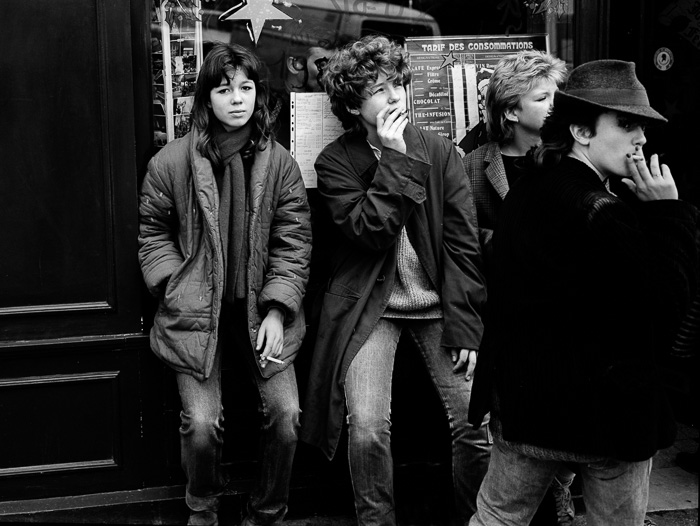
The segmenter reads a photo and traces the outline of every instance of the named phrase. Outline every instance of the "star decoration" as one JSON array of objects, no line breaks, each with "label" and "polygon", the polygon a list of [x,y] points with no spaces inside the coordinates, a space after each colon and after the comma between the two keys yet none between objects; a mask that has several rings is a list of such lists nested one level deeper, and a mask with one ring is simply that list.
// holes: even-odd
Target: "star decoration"
[{"label": "star decoration", "polygon": [[444,67],[450,66],[454,66],[455,63],[459,61],[453,54],[455,52],[451,51],[448,55],[442,55],[443,59],[443,63],[441,65],[439,69],[446,68]]},{"label": "star decoration", "polygon": [[219,16],[219,20],[225,21],[234,20],[248,20],[252,28],[252,40],[256,44],[264,25],[267,20],[278,20],[291,19],[291,17],[272,5],[273,0],[241,0],[239,3]]}]

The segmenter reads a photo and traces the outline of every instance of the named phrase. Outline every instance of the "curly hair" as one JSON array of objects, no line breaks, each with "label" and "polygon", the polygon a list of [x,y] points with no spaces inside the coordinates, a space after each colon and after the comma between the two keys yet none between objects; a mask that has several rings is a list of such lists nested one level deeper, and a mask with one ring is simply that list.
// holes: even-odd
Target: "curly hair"
[{"label": "curly hair", "polygon": [[565,62],[548,53],[537,50],[527,50],[501,58],[495,67],[487,88],[486,99],[487,128],[490,140],[500,142],[512,139],[514,135],[513,123],[507,119],[506,114],[509,110],[515,109],[520,102],[522,96],[526,94],[539,82],[543,80],[552,81],[558,85],[565,81],[567,74]]},{"label": "curly hair", "polygon": [[212,140],[214,135],[214,126],[218,122],[209,103],[211,91],[221,85],[222,78],[230,80],[238,70],[244,72],[248,78],[254,82],[256,90],[255,108],[251,120],[253,124],[251,138],[256,148],[264,149],[269,141],[274,140],[273,125],[269,103],[269,92],[266,76],[266,68],[260,60],[251,50],[239,45],[216,42],[206,55],[198,75],[192,112],[193,124],[201,134],[197,146],[200,153],[216,164],[221,163],[221,156],[215,141]]},{"label": "curly hair", "polygon": [[401,46],[383,36],[369,35],[357,41],[341,48],[332,55],[324,71],[322,82],[330,98],[332,111],[341,122],[344,129],[357,133],[364,133],[365,131],[358,116],[349,111],[359,109],[367,96],[367,87],[376,82],[380,73],[384,73],[389,81],[400,78],[403,86],[407,85],[411,77],[410,68]]}]

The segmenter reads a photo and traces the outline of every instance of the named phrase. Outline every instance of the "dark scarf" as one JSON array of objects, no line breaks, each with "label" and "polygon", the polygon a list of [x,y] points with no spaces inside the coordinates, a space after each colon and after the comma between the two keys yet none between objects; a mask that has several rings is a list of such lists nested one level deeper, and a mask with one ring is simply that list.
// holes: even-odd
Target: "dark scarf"
[{"label": "dark scarf", "polygon": [[248,248],[245,242],[248,229],[247,188],[248,173],[242,157],[252,150],[251,132],[252,127],[249,123],[241,128],[228,133],[220,124],[215,129],[214,139],[222,158],[222,167],[215,169],[220,198],[219,219],[225,269],[225,288],[224,299],[232,304],[235,299],[245,298],[246,288],[245,270],[248,253]]}]

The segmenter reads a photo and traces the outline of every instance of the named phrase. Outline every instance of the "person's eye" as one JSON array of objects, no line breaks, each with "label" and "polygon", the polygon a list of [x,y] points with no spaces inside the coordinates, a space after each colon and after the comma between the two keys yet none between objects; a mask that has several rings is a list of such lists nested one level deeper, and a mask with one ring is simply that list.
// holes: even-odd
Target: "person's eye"
[{"label": "person's eye", "polygon": [[644,122],[623,117],[618,119],[618,126],[626,131],[630,131],[635,129],[638,127],[644,131],[646,127]]},{"label": "person's eye", "polygon": [[395,79],[393,83],[394,87],[400,87],[402,86],[402,82],[401,79],[397,79],[399,78]]}]

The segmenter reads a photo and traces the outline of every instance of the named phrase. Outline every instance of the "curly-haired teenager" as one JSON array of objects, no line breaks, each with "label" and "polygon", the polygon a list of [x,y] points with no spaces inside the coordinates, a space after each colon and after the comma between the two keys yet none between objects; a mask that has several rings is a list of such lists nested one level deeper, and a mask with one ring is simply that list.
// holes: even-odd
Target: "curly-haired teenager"
[{"label": "curly-haired teenager", "polygon": [[321,448],[330,459],[335,454],[346,408],[349,427],[348,455],[359,525],[392,525],[396,523],[393,490],[393,470],[390,439],[390,419],[392,374],[398,338],[405,330],[413,339],[443,404],[452,435],[453,469],[457,509],[464,521],[475,511],[475,497],[487,467],[491,448],[486,423],[474,429],[466,421],[472,377],[482,334],[480,314],[485,298],[479,245],[468,183],[459,154],[451,141],[415,127],[407,121],[405,88],[411,74],[401,47],[380,36],[368,36],[336,52],[328,63],[323,79],[335,115],[340,119],[347,132],[324,149],[315,163],[320,196],[330,217],[333,233],[325,242],[333,243],[325,288],[302,425],[302,439]]},{"label": "curly-haired teenager", "polygon": [[246,371],[260,393],[260,400],[240,400],[236,403],[258,403],[262,414],[260,444],[261,470],[249,501],[245,525],[267,525],[281,522],[286,512],[290,477],[299,428],[299,404],[293,361],[305,332],[302,300],[308,278],[311,246],[310,214],[300,170],[287,151],[272,140],[266,85],[261,79],[262,65],[252,52],[240,46],[217,44],[208,52],[198,76],[193,111],[193,128],[187,135],[166,145],[150,162],[140,195],[140,261],[146,285],[160,300],[151,335],[152,350],[175,370],[181,401],[181,462],[187,478],[186,501],[191,511],[188,524],[218,524],[217,511],[227,478],[220,465],[223,439],[223,409],[221,401],[221,363],[225,359]]}]

